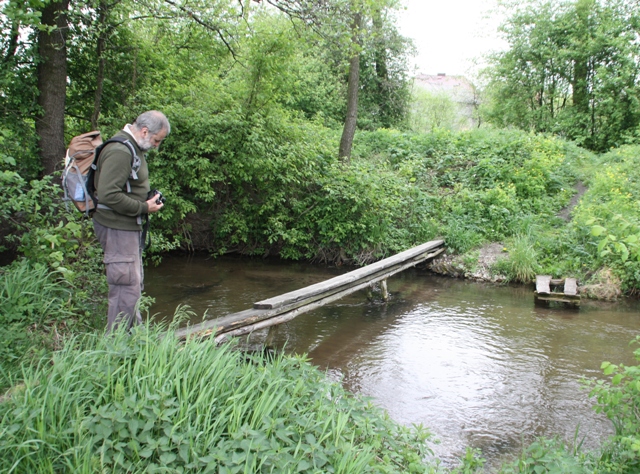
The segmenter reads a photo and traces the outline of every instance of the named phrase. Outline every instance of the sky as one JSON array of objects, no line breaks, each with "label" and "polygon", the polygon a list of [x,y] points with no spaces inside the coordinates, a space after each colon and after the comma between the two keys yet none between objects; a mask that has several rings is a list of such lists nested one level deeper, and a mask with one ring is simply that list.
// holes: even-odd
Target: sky
[{"label": "sky", "polygon": [[500,40],[496,30],[501,21],[496,13],[490,13],[496,6],[497,0],[403,0],[406,9],[398,13],[398,26],[401,34],[414,40],[418,54],[413,60],[417,73],[432,74],[444,73],[448,75],[464,75],[471,79],[479,68],[472,63],[474,58],[480,59],[483,54],[504,48],[504,43]]}]

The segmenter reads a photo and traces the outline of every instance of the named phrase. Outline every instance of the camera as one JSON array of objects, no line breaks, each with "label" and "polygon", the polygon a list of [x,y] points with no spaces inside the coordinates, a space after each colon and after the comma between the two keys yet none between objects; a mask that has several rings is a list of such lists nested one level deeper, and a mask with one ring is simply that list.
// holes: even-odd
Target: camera
[{"label": "camera", "polygon": [[156,204],[164,204],[166,200],[166,199],[160,191],[156,189],[152,189],[148,194],[148,199],[150,199],[154,197],[156,197]]}]

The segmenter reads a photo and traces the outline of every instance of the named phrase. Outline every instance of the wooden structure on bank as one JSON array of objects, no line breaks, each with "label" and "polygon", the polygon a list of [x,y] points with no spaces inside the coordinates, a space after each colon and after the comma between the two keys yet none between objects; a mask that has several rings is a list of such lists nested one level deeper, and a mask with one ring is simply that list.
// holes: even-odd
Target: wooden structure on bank
[{"label": "wooden structure on bank", "polygon": [[330,303],[359,290],[365,289],[378,282],[382,282],[384,289],[388,277],[433,258],[444,251],[444,240],[434,240],[364,267],[313,285],[278,296],[254,303],[253,308],[224,316],[180,329],[175,333],[178,337],[185,338],[191,335],[208,336],[214,337],[217,343],[230,337],[244,335],[254,331],[289,321],[299,315]]},{"label": "wooden structure on bank", "polygon": [[[574,305],[580,305],[580,297],[577,291],[577,283],[575,278],[555,279],[548,275],[536,275],[536,289],[534,293],[534,298],[538,301],[558,302],[567,303]],[[556,290],[552,292],[552,288]]]}]

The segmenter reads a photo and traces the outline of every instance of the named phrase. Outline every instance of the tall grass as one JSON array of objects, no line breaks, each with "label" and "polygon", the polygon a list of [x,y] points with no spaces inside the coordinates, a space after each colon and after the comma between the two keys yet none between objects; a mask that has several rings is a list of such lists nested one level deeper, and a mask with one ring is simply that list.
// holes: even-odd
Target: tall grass
[{"label": "tall grass", "polygon": [[508,241],[507,248],[509,254],[508,258],[497,261],[492,268],[492,272],[504,275],[508,280],[517,282],[528,283],[535,279],[536,274],[540,268],[538,261],[538,253],[535,248],[533,238],[527,234],[519,234]]},{"label": "tall grass", "polygon": [[302,357],[278,355],[268,360],[246,356],[228,346],[217,347],[208,340],[190,339],[181,345],[170,332],[163,338],[159,330],[144,327],[130,335],[120,332],[110,337],[91,335],[70,341],[56,356],[24,371],[24,386],[14,388],[0,404],[0,471],[13,473],[82,472],[214,472],[218,473],[309,472],[359,473],[364,472],[430,472],[422,460],[428,450],[424,443],[428,435],[423,429],[410,429],[396,425],[384,413],[346,393],[339,384],[331,383]]},{"label": "tall grass", "polygon": [[20,360],[45,348],[53,349],[58,339],[56,335],[62,330],[61,325],[66,325],[74,315],[71,306],[71,291],[59,283],[58,276],[44,265],[34,264],[24,259],[0,269],[0,352],[0,388],[6,387],[9,378],[16,372]]}]

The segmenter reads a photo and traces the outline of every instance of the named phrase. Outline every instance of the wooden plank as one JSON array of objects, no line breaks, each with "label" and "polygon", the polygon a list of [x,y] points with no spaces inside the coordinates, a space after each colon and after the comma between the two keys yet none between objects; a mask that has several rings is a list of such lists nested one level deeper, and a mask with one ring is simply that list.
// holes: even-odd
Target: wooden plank
[{"label": "wooden plank", "polygon": [[543,301],[550,301],[567,303],[577,305],[579,305],[582,299],[578,296],[564,295],[560,293],[553,293],[549,295],[535,295],[535,299]]},{"label": "wooden plank", "polygon": [[248,333],[254,330],[273,325],[282,322],[279,316],[286,313],[290,316],[287,320],[345,296],[391,276],[432,258],[443,252],[443,247],[432,252],[416,256],[403,264],[397,264],[385,271],[379,271],[364,277],[355,284],[333,289],[302,301],[296,301],[289,305],[266,309],[259,309],[253,308],[236,313],[229,314],[219,318],[177,330],[176,337],[183,338],[196,334],[203,336],[218,336],[222,334],[239,335]]},{"label": "wooden plank", "polygon": [[[342,291],[335,293],[311,303],[296,307],[289,312],[289,307],[279,315],[249,325],[245,325],[236,329],[229,331],[220,331],[215,339],[218,344],[228,338],[247,334],[254,331],[282,323],[291,320],[299,315],[313,310],[330,303],[350,294],[365,288],[379,281],[385,280],[393,274],[381,274],[374,278],[362,282],[354,286],[346,287]],[[416,265],[413,263],[407,263],[404,267],[393,271],[394,274]],[[436,255],[444,251],[444,248],[434,252]],[[431,254],[424,259],[424,261],[435,256]]]},{"label": "wooden plank", "polygon": [[564,286],[564,294],[567,295],[573,296],[577,295],[577,283],[575,278],[566,278]]},{"label": "wooden plank", "polygon": [[537,294],[550,294],[551,292],[550,288],[551,276],[547,275],[536,275],[536,290]]},{"label": "wooden plank", "polygon": [[400,253],[367,266],[313,285],[281,295],[258,302],[254,303],[254,309],[271,309],[292,304],[296,302],[305,300],[314,296],[320,295],[332,290],[338,290],[368,276],[384,270],[389,267],[396,265],[401,264],[409,259],[417,257],[443,245],[443,240],[437,240],[423,244]]}]

